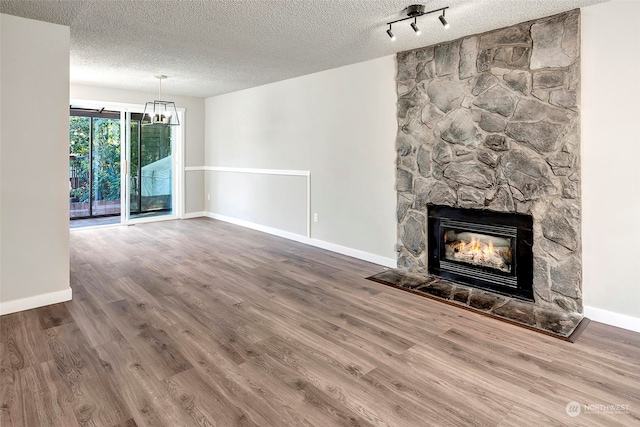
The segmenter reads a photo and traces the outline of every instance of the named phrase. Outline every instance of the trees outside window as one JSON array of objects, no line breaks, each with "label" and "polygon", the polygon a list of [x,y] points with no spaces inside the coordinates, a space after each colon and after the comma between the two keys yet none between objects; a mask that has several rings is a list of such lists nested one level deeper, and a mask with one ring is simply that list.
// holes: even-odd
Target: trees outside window
[{"label": "trees outside window", "polygon": [[114,201],[109,205],[120,205],[116,203],[120,198],[121,151],[120,130],[120,118],[82,116],[70,115],[69,138],[70,174],[70,201],[80,205],[71,211],[72,216],[90,216],[89,204],[94,203],[94,214],[115,213],[119,212],[119,206],[117,212],[97,211],[98,202],[107,201]]}]

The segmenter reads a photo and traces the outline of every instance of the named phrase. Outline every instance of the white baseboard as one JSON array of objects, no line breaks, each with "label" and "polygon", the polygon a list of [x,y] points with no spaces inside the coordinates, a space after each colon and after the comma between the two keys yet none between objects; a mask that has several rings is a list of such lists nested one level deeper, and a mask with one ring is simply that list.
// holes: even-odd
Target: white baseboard
[{"label": "white baseboard", "polygon": [[613,312],[593,307],[585,306],[584,309],[584,315],[591,320],[603,323],[636,332],[640,332],[640,318]]},{"label": "white baseboard", "polygon": [[185,213],[182,218],[183,219],[187,219],[201,217],[207,217],[207,212],[203,211],[199,212],[197,212]]},{"label": "white baseboard", "polygon": [[210,218],[230,223],[263,232],[299,242],[306,243],[305,240],[309,240],[307,237],[294,233],[262,225],[244,220],[215,213],[207,212],[206,216]]},{"label": "white baseboard", "polygon": [[316,247],[348,256],[359,259],[390,268],[396,268],[397,264],[396,259],[389,258],[370,253],[336,244],[317,239],[304,237],[308,241],[302,242]]},{"label": "white baseboard", "polygon": [[210,218],[230,223],[252,229],[281,237],[330,251],[387,267],[392,268],[396,268],[396,260],[363,251],[316,239],[274,228],[231,217],[210,212],[206,212],[206,216]]},{"label": "white baseboard", "polygon": [[17,312],[41,307],[68,301],[72,300],[72,290],[70,287],[65,290],[43,294],[25,298],[2,302],[0,304],[0,315],[10,314]]}]

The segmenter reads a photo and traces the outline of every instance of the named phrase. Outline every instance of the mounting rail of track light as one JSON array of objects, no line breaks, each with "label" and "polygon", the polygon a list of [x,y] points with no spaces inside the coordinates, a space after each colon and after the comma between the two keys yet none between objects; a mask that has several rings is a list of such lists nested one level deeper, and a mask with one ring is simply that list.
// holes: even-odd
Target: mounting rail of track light
[{"label": "mounting rail of track light", "polygon": [[445,17],[445,12],[449,7],[445,7],[429,11],[425,11],[425,5],[419,4],[415,4],[407,7],[405,10],[407,17],[386,23],[389,27],[386,32],[393,42],[396,38],[392,31],[392,25],[396,23],[408,20],[412,20],[414,21],[410,24],[416,35],[420,35],[421,32],[417,24],[417,18],[426,15],[438,12],[441,12],[439,19],[446,30],[450,27]]}]

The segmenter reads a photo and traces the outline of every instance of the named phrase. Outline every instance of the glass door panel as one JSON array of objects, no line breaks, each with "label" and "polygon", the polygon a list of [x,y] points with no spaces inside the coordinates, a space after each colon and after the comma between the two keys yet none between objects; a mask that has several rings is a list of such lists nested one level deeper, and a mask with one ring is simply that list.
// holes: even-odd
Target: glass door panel
[{"label": "glass door panel", "polygon": [[136,218],[160,215],[170,215],[172,211],[173,166],[172,155],[172,130],[170,126],[155,125],[151,126],[141,126],[140,122],[142,114],[131,114],[130,145],[131,149],[130,158],[130,218]]},{"label": "glass door panel", "polygon": [[139,181],[139,146],[141,127],[139,121],[131,120],[130,123],[130,168],[129,205],[130,213],[135,213],[140,212],[140,202]]},{"label": "glass door panel", "polygon": [[84,117],[70,116],[69,154],[70,168],[69,176],[70,182],[70,217],[73,218],[90,216],[90,207],[89,202],[91,197],[90,186],[91,128],[91,117]]},{"label": "glass door panel", "polygon": [[[69,160],[70,220],[84,219],[89,221],[74,221],[71,227],[112,223],[117,222],[121,211],[121,126],[120,113],[116,111],[110,111],[78,108],[72,107],[70,111]],[[105,218],[96,223],[93,218],[112,216],[112,219]]]},{"label": "glass door panel", "polygon": [[121,194],[120,173],[121,156],[120,139],[120,120],[108,118],[93,118],[93,185],[92,212],[94,216],[120,214],[120,198]]}]

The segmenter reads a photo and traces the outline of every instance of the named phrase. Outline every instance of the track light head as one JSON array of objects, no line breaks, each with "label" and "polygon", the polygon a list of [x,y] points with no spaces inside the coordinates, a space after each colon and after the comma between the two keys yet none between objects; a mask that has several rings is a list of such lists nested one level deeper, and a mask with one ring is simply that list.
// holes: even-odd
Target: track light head
[{"label": "track light head", "polygon": [[391,30],[391,25],[390,28],[386,31],[391,40],[394,41],[396,40],[396,38],[392,31]]},{"label": "track light head", "polygon": [[439,16],[439,19],[442,24],[443,25],[445,29],[449,29],[450,25],[447,21],[444,15],[444,11],[443,14]]},{"label": "track light head", "polygon": [[410,24],[416,35],[420,35],[421,33],[421,32],[417,25],[417,21],[414,21],[414,22]]}]

